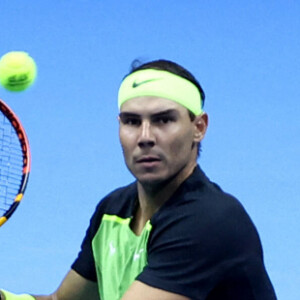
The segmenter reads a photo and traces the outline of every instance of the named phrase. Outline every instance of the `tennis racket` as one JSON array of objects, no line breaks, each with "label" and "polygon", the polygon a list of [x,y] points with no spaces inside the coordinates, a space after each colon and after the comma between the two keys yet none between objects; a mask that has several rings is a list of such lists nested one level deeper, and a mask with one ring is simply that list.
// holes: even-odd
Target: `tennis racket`
[{"label": "tennis racket", "polygon": [[22,199],[26,188],[30,171],[31,158],[29,145],[27,137],[23,127],[18,118],[12,110],[0,99],[0,227],[8,220],[15,211]]}]

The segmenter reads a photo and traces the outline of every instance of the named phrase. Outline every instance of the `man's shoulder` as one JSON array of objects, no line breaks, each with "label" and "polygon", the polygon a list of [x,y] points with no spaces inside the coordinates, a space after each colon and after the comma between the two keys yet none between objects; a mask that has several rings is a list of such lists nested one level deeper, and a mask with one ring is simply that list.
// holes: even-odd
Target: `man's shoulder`
[{"label": "man's shoulder", "polygon": [[116,198],[121,199],[126,199],[129,197],[131,197],[137,193],[137,187],[136,182],[133,182],[129,184],[115,189],[108,194],[103,198],[104,201],[108,201]]},{"label": "man's shoulder", "polygon": [[112,215],[117,216],[122,218],[126,218],[130,217],[134,208],[136,196],[136,183],[131,184],[118,188],[108,194],[103,198],[99,201],[93,214],[90,220],[90,224],[89,229],[91,239],[95,235],[98,230],[101,223],[104,215]]},{"label": "man's shoulder", "polygon": [[201,208],[222,209],[227,209],[231,207],[242,207],[240,201],[234,196],[226,192],[216,183],[210,180],[202,170],[198,165],[191,177],[184,182],[180,189],[175,193],[174,197],[178,202],[186,203],[197,206],[201,209]]},{"label": "man's shoulder", "polygon": [[121,215],[119,214],[127,215],[131,211],[137,197],[137,188],[135,182],[128,185],[120,187],[114,190],[108,194],[99,202],[97,206],[96,211],[103,213],[115,215]]},{"label": "man's shoulder", "polygon": [[192,228],[202,230],[206,228],[218,228],[225,225],[230,226],[234,223],[238,222],[250,224],[252,227],[252,222],[244,207],[238,199],[232,195],[223,191],[220,186],[209,180],[201,169],[198,167],[193,174],[180,188],[173,196],[158,212],[152,220],[154,224],[169,223],[167,222],[180,224],[182,229],[190,230]]},{"label": "man's shoulder", "polygon": [[233,196],[225,192],[217,185],[202,177],[199,181],[195,177],[192,182],[187,182],[188,188],[184,185],[173,198],[155,214],[151,220],[153,227],[152,242],[167,243],[174,241],[180,245],[184,245],[188,244],[193,245],[196,252],[204,247],[208,252],[218,248],[225,248],[229,251],[243,251],[244,247],[250,244],[253,249],[245,250],[255,253],[260,253],[261,249],[258,234],[254,224],[240,201]]}]

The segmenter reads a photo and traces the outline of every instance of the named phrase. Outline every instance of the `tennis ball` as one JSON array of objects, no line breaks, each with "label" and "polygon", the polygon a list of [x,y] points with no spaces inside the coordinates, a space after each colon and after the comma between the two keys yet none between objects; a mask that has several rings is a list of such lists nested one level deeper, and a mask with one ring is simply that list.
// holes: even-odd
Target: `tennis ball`
[{"label": "tennis ball", "polygon": [[26,89],[33,84],[36,78],[37,70],[36,65],[34,61],[26,52],[20,51],[13,51],[7,53],[1,57],[0,62],[0,82],[7,90],[16,92],[18,91],[22,91]]}]

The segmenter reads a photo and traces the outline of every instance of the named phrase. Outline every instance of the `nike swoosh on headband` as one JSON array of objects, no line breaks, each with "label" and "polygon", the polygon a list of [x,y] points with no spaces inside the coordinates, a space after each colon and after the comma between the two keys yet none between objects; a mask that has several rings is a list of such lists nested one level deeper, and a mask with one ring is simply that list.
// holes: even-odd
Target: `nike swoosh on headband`
[{"label": "nike swoosh on headband", "polygon": [[149,82],[155,81],[161,79],[159,78],[156,78],[152,79],[146,80],[139,82],[133,82],[132,87],[133,88],[139,87],[139,86]]}]

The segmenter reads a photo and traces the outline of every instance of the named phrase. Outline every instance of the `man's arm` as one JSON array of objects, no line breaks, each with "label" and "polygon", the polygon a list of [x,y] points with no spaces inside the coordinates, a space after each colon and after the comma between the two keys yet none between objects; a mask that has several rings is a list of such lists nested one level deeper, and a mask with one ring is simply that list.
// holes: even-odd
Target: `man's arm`
[{"label": "man's arm", "polygon": [[129,289],[122,298],[121,300],[141,300],[139,299],[148,300],[187,300],[190,299],[182,295],[176,294],[160,289],[152,287],[143,283],[139,281],[135,281],[131,286]]},{"label": "man's arm", "polygon": [[[91,281],[86,279],[73,270],[70,270],[66,276],[57,290],[53,294],[45,296],[32,296],[37,300],[87,300],[85,299],[94,300],[99,300],[98,288],[97,283]],[[4,298],[3,294],[1,300],[6,298]]]}]

